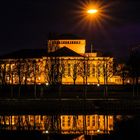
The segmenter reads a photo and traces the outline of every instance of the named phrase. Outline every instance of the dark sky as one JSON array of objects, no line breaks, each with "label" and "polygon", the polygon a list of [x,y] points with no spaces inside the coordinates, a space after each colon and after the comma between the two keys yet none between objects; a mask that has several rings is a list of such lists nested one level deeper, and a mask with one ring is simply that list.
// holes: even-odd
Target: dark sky
[{"label": "dark sky", "polygon": [[[70,33],[75,34],[87,39],[91,42],[96,50],[100,50],[104,52],[111,52],[115,57],[120,58],[126,58],[128,55],[129,47],[134,45],[140,42],[140,0],[90,0],[91,2],[100,3],[100,9],[102,9],[102,14],[98,20],[92,21],[85,20],[85,18],[82,12],[83,8],[88,4],[88,0],[43,0],[45,1],[37,0],[19,0],[4,0],[0,2],[0,54],[2,54],[21,49],[26,48],[45,48],[47,37],[50,32],[54,32],[62,34],[65,33]],[[89,49],[89,42],[87,47]]]}]

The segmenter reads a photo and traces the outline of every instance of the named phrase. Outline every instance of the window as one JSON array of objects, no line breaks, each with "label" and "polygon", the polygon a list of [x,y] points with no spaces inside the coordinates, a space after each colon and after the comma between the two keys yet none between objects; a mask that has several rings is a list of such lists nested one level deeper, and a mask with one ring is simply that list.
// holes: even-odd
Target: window
[{"label": "window", "polygon": [[71,123],[70,119],[70,116],[68,116],[68,125],[69,127]]},{"label": "window", "polygon": [[57,44],[60,44],[60,41],[57,41]]},{"label": "window", "polygon": [[87,119],[87,126],[90,126],[90,116],[88,116]]},{"label": "window", "polygon": [[90,64],[88,64],[87,67],[87,76],[90,76]]},{"label": "window", "polygon": [[71,66],[72,65],[68,64],[68,76],[71,76],[70,70]]},{"label": "window", "polygon": [[95,116],[93,116],[92,119],[92,126],[95,126]]},{"label": "window", "polygon": [[65,117],[62,117],[62,125],[64,128],[65,124]]},{"label": "window", "polygon": [[92,76],[95,77],[95,65],[93,63],[92,68]]},{"label": "window", "polygon": [[62,64],[62,72],[61,70],[62,76],[66,77],[65,76],[65,66],[66,65]]},{"label": "window", "polygon": [[73,72],[76,73],[77,73],[77,64],[74,64],[73,68]]}]

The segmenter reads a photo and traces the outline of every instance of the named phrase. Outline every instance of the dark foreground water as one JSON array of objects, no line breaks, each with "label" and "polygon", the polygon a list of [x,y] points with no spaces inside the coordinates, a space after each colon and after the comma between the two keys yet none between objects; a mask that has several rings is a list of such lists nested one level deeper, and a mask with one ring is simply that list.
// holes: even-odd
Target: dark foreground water
[{"label": "dark foreground water", "polygon": [[96,139],[103,140],[123,140],[132,139],[130,140],[137,139],[135,138],[140,139],[140,116],[136,114],[137,115],[130,115],[110,114],[112,115],[106,114],[93,114],[81,115],[83,114],[78,115],[60,114],[56,115],[50,114],[52,115],[38,114],[9,114],[3,115],[5,114],[0,114],[0,140],[14,139],[23,140],[33,139],[36,140],[55,140],[59,139],[64,140],[62,139],[71,140],[92,140]]}]

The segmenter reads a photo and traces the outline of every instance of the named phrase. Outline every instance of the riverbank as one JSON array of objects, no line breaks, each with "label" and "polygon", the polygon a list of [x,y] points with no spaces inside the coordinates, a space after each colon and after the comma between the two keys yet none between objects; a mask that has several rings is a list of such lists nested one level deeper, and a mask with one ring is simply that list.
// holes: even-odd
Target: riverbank
[{"label": "riverbank", "polygon": [[65,98],[73,98],[77,97],[84,98],[85,96],[89,98],[96,97],[94,98],[107,96],[110,97],[119,97],[124,98],[136,96],[139,97],[140,95],[140,85],[99,85],[0,85],[0,98],[54,98],[52,97],[56,98],[60,97]]},{"label": "riverbank", "polygon": [[139,114],[140,112],[140,100],[138,99],[115,99],[111,98],[105,99],[106,98],[90,99],[68,99],[64,98],[58,99],[59,98],[55,98],[51,99],[4,99],[0,100],[0,113],[8,114],[7,113],[12,114],[16,113],[19,114],[92,114],[98,112],[98,114],[135,114],[135,113]]},{"label": "riverbank", "polygon": [[21,114],[26,113],[30,114],[32,113],[59,114],[92,114],[97,112],[100,113],[118,113],[116,114],[123,113],[139,113],[140,111],[140,98],[139,91],[140,87],[139,86],[135,87],[131,85],[97,85],[59,85],[55,86],[41,85],[1,85],[0,88],[0,113],[17,113]]}]

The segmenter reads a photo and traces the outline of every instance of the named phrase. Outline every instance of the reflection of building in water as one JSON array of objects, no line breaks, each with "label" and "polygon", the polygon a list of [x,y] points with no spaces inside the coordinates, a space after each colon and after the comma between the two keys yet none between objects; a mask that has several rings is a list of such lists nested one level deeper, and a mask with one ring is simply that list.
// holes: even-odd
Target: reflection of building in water
[{"label": "reflection of building in water", "polygon": [[5,130],[36,130],[41,131],[44,133],[52,133],[71,134],[89,134],[91,135],[108,133],[113,130],[113,126],[114,120],[113,116],[109,115],[66,115],[56,116],[36,115],[17,115],[13,116],[0,116],[0,129]]},{"label": "reflection of building in water", "polygon": [[68,115],[62,115],[61,118],[61,131],[62,129],[63,133],[67,133],[71,131],[71,130],[76,133],[80,132],[85,131],[86,134],[93,134],[104,133],[108,133],[113,130],[113,116],[101,115],[79,115],[75,116],[71,115],[67,116]]},{"label": "reflection of building in water", "polygon": [[67,84],[86,84],[84,83],[91,84],[119,84],[122,82],[120,76],[114,75],[114,62],[113,57],[108,56],[104,56],[100,53],[94,50],[89,51],[91,52],[86,52],[86,40],[72,35],[64,35],[48,39],[48,44],[47,49],[22,50],[3,56],[0,60],[0,84],[54,84],[58,83]]}]

